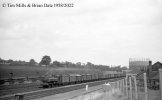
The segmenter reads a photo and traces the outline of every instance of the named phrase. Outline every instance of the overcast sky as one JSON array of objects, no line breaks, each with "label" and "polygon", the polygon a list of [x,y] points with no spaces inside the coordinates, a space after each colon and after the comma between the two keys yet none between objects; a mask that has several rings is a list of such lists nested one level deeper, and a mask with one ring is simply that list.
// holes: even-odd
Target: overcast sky
[{"label": "overcast sky", "polygon": [[[32,58],[39,62],[44,55],[49,55],[52,59],[52,61],[56,60],[61,61],[82,62],[82,63],[91,62],[95,64],[112,65],[128,65],[129,58],[150,58],[153,62],[160,61],[162,62],[162,0],[20,0],[20,2],[28,3],[31,2],[38,3],[51,2],[49,3],[65,2],[69,3],[70,2],[74,3],[74,8],[4,8],[0,5],[0,57],[4,59],[24,60],[28,61]],[[11,0],[7,1],[1,0],[0,4],[2,4],[5,2],[11,2]],[[12,0],[14,4],[17,1]]]}]

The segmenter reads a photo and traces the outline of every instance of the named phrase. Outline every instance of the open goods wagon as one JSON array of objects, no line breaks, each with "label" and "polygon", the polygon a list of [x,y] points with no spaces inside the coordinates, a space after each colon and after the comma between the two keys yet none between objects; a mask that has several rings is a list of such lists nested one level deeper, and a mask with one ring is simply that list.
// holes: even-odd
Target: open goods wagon
[{"label": "open goods wagon", "polygon": [[50,87],[63,85],[74,84],[89,82],[94,81],[104,80],[106,79],[115,78],[124,77],[123,73],[110,73],[108,74],[87,74],[81,75],[77,74],[63,75],[56,75],[49,77],[44,78],[42,81],[42,86],[45,87]]}]

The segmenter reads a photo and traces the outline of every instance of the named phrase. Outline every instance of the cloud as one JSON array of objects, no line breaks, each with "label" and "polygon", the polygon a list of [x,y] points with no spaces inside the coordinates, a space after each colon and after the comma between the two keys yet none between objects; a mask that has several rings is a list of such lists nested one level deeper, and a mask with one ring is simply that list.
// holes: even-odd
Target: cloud
[{"label": "cloud", "polygon": [[[103,0],[102,2],[98,0],[81,0],[77,1],[73,0],[75,4],[75,8],[15,8],[7,9],[1,14],[4,15],[0,17],[0,21],[3,21],[0,25],[0,46],[4,48],[1,52],[2,56],[7,58],[11,57],[16,58],[16,55],[21,55],[21,58],[29,59],[32,54],[34,59],[40,59],[43,54],[48,54],[59,59],[64,60],[68,59],[74,61],[93,61],[97,63],[107,63],[107,59],[112,63],[118,63],[126,64],[127,59],[132,56],[148,55],[155,55],[151,52],[158,52],[162,49],[160,45],[162,42],[161,38],[160,40],[162,29],[161,30],[162,22],[162,14],[161,5],[160,1],[154,0],[135,0],[137,1],[129,0]],[[115,58],[124,59],[124,60],[116,62]],[[34,2],[46,2],[43,0],[41,1],[31,1]],[[14,47],[13,51],[10,49],[13,45]],[[18,51],[23,50],[26,54]],[[47,2],[55,2],[50,0]],[[10,52],[10,55],[7,53]]]}]

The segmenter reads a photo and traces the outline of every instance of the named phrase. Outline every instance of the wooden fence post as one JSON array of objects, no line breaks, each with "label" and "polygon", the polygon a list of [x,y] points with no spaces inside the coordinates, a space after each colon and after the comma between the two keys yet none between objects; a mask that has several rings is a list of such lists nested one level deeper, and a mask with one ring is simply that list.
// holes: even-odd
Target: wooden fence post
[{"label": "wooden fence post", "polygon": [[160,75],[159,79],[160,91],[160,100],[162,100],[162,69],[159,69],[159,77]]},{"label": "wooden fence post", "polygon": [[146,73],[144,73],[144,84],[145,96],[145,100],[148,100],[148,96],[147,87],[147,80]]},{"label": "wooden fence post", "polygon": [[130,100],[134,99],[132,97],[132,87],[131,76],[129,78],[129,84],[130,94],[129,94],[130,96]]},{"label": "wooden fence post", "polygon": [[127,82],[128,76],[126,76],[125,81],[125,87],[126,93],[126,97],[128,97],[128,83]]},{"label": "wooden fence post", "polygon": [[86,85],[86,91],[88,91],[88,85]]},{"label": "wooden fence post", "polygon": [[124,94],[125,96],[125,90],[124,79],[122,81],[122,91]]},{"label": "wooden fence post", "polygon": [[136,76],[133,76],[134,80],[135,90],[135,96],[136,100],[138,100],[137,87]]}]

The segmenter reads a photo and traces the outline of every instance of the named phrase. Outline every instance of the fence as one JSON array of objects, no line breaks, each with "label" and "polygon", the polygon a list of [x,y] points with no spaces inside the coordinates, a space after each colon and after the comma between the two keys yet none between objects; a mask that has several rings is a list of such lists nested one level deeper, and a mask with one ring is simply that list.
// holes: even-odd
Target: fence
[{"label": "fence", "polygon": [[[127,87],[126,89],[128,97],[129,100],[162,100],[162,69],[160,69],[159,72],[159,79],[155,81],[156,80],[152,80],[154,84],[155,82],[156,84],[154,85],[156,85],[153,89],[148,87],[150,87],[150,84],[152,87],[152,83],[151,85],[150,82],[151,81],[147,79],[147,77],[146,73],[144,73],[137,77],[137,78],[136,80],[136,75],[132,74],[128,74],[126,78],[126,83],[127,83],[126,87]],[[157,87],[161,87],[159,88],[157,90]]]},{"label": "fence", "polygon": [[[139,80],[138,81],[137,88],[138,92],[137,90],[138,94],[138,100],[162,100],[162,99],[159,98],[162,96],[161,94],[160,96],[160,89],[162,89],[162,88],[155,89],[149,88],[153,85],[149,83],[151,82],[147,79],[147,77],[146,73],[144,73],[142,78]],[[159,85],[159,81],[156,82],[158,82],[157,86],[158,88],[161,83],[162,85],[162,80]],[[158,78],[160,79],[160,77],[161,77],[162,79],[162,75],[158,75],[161,76]]]},{"label": "fence", "polygon": [[86,92],[76,96],[64,100],[162,100],[162,69],[160,69],[159,72],[159,85],[160,89],[158,90],[152,90],[148,88],[148,82],[146,73],[141,74],[141,78],[137,79],[135,74],[127,74],[125,79],[120,80],[115,82],[108,83],[103,85],[102,88],[95,90]]},{"label": "fence", "polygon": [[101,88],[94,90],[90,91],[86,91],[80,95],[78,95],[64,100],[117,100],[117,98],[121,98],[119,99],[126,97],[124,96],[125,94],[125,87],[124,83],[125,85],[125,80],[123,79],[115,82],[107,83],[103,84]]}]

